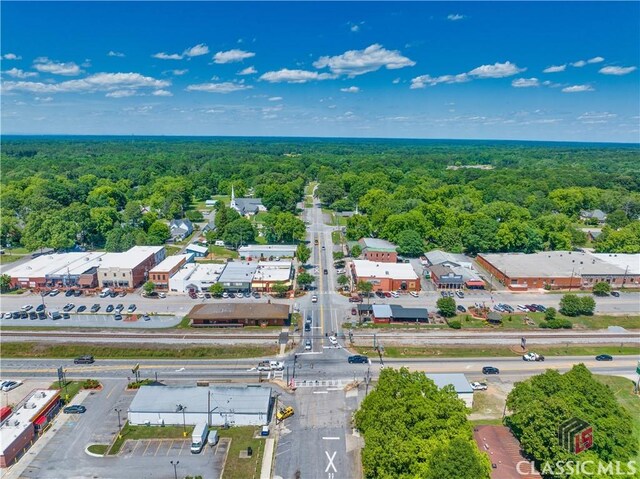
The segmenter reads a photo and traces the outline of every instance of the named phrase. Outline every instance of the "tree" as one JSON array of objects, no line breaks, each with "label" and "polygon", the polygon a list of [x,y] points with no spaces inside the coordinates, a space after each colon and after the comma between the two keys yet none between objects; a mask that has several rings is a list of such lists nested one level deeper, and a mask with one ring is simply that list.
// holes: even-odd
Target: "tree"
[{"label": "tree", "polygon": [[413,257],[423,254],[424,250],[424,244],[422,239],[416,231],[412,230],[404,230],[397,236],[397,252],[402,255]]},{"label": "tree", "polygon": [[11,276],[6,274],[2,274],[1,276],[0,274],[0,292],[4,292],[10,290]]},{"label": "tree", "polygon": [[250,220],[243,218],[239,218],[226,225],[222,238],[225,243],[233,245],[237,248],[237,247],[254,241],[255,237],[255,230]]},{"label": "tree", "polygon": [[367,237],[371,236],[371,225],[369,220],[367,216],[362,215],[358,214],[347,218],[346,236],[348,240],[355,241],[359,240],[360,238]]},{"label": "tree", "polygon": [[436,304],[440,314],[445,317],[452,317],[456,315],[456,303],[453,297],[446,297],[438,299]]},{"label": "tree", "polygon": [[289,290],[289,286],[288,286],[282,282],[277,282],[272,285],[271,290],[272,292],[276,293],[278,297],[284,297],[288,290]]},{"label": "tree", "polygon": [[306,272],[301,272],[303,273],[298,274],[297,281],[298,285],[302,286],[302,289],[307,289],[307,286],[311,285],[315,280],[314,276]]},{"label": "tree", "polygon": [[546,321],[552,321],[556,319],[557,310],[556,309],[552,307],[548,307],[545,312],[544,315]]},{"label": "tree", "polygon": [[361,281],[358,281],[356,286],[356,290],[362,293],[367,296],[368,299],[369,297],[369,292],[370,294],[373,288],[373,287],[372,283],[365,281],[359,280]]},{"label": "tree", "polygon": [[170,230],[167,224],[159,220],[151,225],[148,230],[147,235],[147,240],[150,245],[162,245],[171,237]]},{"label": "tree", "polygon": [[343,287],[349,284],[349,279],[346,275],[342,274],[343,275],[338,276],[337,281],[339,285]]},{"label": "tree", "polygon": [[309,259],[311,255],[311,250],[303,243],[299,243],[296,249],[296,256],[300,262],[301,264],[305,264]]},{"label": "tree", "polygon": [[596,283],[593,287],[592,291],[594,295],[599,296],[608,296],[611,291],[611,286],[609,283],[602,281]]},{"label": "tree", "polygon": [[581,315],[592,315],[595,309],[595,300],[590,296],[578,296],[574,294],[565,294],[561,299],[559,312],[566,316],[573,317]]},{"label": "tree", "polygon": [[224,291],[224,287],[221,283],[217,282],[216,282],[209,287],[209,292],[215,297],[220,297],[223,295]]},{"label": "tree", "polygon": [[358,244],[356,244],[351,247],[350,253],[353,258],[358,258],[362,253],[362,247]]},{"label": "tree", "polygon": [[148,295],[152,293],[155,289],[156,285],[152,281],[148,281],[144,283],[143,288],[144,292]]},{"label": "tree", "polygon": [[344,188],[335,181],[329,180],[318,185],[316,192],[317,195],[324,204],[329,205],[342,198],[345,196],[345,192]]},{"label": "tree", "polygon": [[277,212],[270,213],[265,216],[263,227],[267,241],[281,243],[290,243],[304,240],[306,233],[306,227],[303,221],[296,216],[289,212]]},{"label": "tree", "polygon": [[185,213],[186,218],[193,222],[200,222],[204,220],[204,218],[201,212],[197,210],[190,210]]}]

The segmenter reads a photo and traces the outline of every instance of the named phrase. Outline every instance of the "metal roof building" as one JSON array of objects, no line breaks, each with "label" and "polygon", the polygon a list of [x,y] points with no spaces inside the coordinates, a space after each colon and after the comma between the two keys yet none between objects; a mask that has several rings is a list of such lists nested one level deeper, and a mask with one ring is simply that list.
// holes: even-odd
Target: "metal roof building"
[{"label": "metal roof building", "polygon": [[448,385],[452,386],[460,399],[464,401],[468,408],[472,407],[473,399],[473,390],[468,380],[464,374],[460,373],[425,373],[426,377],[432,380],[438,388],[443,388]]},{"label": "metal roof building", "polygon": [[271,388],[254,385],[244,386],[210,386],[206,387],[192,386],[141,386],[128,409],[128,421],[134,425],[194,425],[201,422],[206,422],[211,426],[238,425],[265,425],[269,423],[272,399]]},{"label": "metal roof building", "polygon": [[239,248],[238,252],[241,257],[263,258],[276,257],[285,257],[292,258],[295,256],[297,245],[247,245]]},{"label": "metal roof building", "polygon": [[241,291],[243,292],[250,291],[253,278],[258,266],[257,263],[236,261],[227,263],[223,271],[218,280],[222,284],[226,291],[237,292]]}]

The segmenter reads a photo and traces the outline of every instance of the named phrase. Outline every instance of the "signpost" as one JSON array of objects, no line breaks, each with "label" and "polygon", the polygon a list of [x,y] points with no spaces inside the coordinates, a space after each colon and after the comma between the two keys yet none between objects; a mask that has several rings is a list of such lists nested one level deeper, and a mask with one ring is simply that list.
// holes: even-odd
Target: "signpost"
[{"label": "signpost", "polygon": [[526,348],[526,339],[525,337],[521,337],[521,349],[524,351]]},{"label": "signpost", "polygon": [[132,372],[135,376],[136,380],[136,382],[139,382],[140,380],[140,374],[139,370],[140,368],[140,364],[138,363],[132,368]]}]

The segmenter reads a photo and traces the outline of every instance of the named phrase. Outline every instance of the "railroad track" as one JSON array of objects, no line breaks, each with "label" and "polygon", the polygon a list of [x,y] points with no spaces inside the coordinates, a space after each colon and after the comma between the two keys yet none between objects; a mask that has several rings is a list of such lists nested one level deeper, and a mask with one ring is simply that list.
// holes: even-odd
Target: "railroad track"
[{"label": "railroad track", "polygon": [[66,338],[72,340],[75,338],[80,339],[90,338],[115,340],[120,339],[142,339],[146,340],[155,339],[182,339],[186,340],[191,339],[197,340],[244,339],[255,339],[274,340],[279,337],[279,333],[269,334],[229,334],[213,335],[209,334],[159,333],[129,333],[111,332],[107,333],[93,332],[64,332],[42,331],[5,331],[3,330],[1,334],[2,338],[13,337],[23,337],[28,336],[36,339],[59,338]]}]

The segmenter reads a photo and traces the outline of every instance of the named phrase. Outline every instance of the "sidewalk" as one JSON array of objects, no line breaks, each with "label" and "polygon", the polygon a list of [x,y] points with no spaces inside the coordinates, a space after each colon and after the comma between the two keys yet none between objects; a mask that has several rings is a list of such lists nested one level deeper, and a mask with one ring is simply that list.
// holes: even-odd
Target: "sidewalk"
[{"label": "sidewalk", "polygon": [[[9,469],[5,471],[2,477],[5,479],[19,479],[24,471],[28,468],[31,463],[44,448],[53,438],[55,434],[70,418],[70,414],[64,414],[61,410],[51,424],[51,427],[40,437],[36,441],[16,463],[12,465]],[[81,404],[91,391],[89,390],[82,390],[74,397],[73,404]]]},{"label": "sidewalk", "polygon": [[265,447],[263,457],[261,470],[260,479],[271,479],[271,471],[272,467],[273,457],[275,442],[275,438],[267,438],[265,443]]}]

